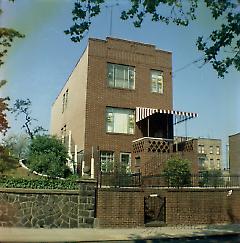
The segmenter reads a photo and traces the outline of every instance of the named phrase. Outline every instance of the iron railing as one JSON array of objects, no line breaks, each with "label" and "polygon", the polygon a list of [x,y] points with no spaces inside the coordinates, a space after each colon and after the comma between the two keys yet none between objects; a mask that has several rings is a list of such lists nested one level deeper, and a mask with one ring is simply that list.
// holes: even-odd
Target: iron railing
[{"label": "iron railing", "polygon": [[101,172],[99,175],[99,183],[98,183],[100,187],[106,186],[111,187],[137,187],[141,186],[141,174],[139,173],[130,174],[126,173],[122,173],[106,172]]},{"label": "iron railing", "polygon": [[240,187],[240,176],[227,176],[223,175],[219,176],[211,175],[202,175],[200,174],[187,176],[187,178],[183,178],[178,176],[167,177],[163,175],[143,176],[139,173],[131,174],[124,173],[124,174],[120,173],[108,172],[102,172],[99,174],[98,183],[99,187],[115,187],[119,188],[124,187],[138,187],[142,186],[149,187],[166,187],[171,188],[169,187],[176,188],[190,187],[209,188],[223,188],[236,187]]}]

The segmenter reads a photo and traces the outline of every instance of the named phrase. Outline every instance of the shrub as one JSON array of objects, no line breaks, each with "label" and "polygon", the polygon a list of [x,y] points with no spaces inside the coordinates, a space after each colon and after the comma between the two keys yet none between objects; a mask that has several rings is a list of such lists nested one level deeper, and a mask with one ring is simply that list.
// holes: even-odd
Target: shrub
[{"label": "shrub", "polygon": [[27,158],[27,163],[30,169],[34,170],[40,173],[46,174],[53,177],[67,177],[70,173],[70,171],[66,164],[68,156],[67,151],[65,147],[60,140],[55,137],[47,135],[39,135],[33,138],[29,148],[29,152]]},{"label": "shrub", "polygon": [[16,159],[9,155],[9,153],[8,149],[0,145],[0,174],[2,174],[6,171],[16,168],[18,163]]},{"label": "shrub", "polygon": [[223,186],[224,184],[224,180],[223,175],[221,170],[217,170],[215,169],[213,170],[205,171],[201,172],[200,177],[199,186],[206,187],[212,187]]},{"label": "shrub", "polygon": [[167,183],[168,183],[168,186],[175,187],[191,186],[191,177],[189,161],[181,159],[175,158],[171,158],[173,159],[169,159],[166,163],[163,174]]}]

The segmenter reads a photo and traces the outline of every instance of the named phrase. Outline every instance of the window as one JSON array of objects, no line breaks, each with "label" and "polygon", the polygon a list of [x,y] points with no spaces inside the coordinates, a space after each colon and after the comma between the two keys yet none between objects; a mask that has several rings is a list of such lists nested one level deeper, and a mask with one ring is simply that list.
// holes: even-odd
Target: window
[{"label": "window", "polygon": [[202,170],[205,168],[205,159],[203,158],[199,158],[199,162],[198,160],[199,165],[199,169]]},{"label": "window", "polygon": [[220,159],[217,159],[217,169],[220,169]]},{"label": "window", "polygon": [[161,93],[162,95],[163,91],[163,72],[154,70],[152,70],[151,73],[151,91],[154,93]]},{"label": "window", "polygon": [[131,153],[120,153],[120,159],[121,167],[123,171],[124,172],[128,173],[131,172]]},{"label": "window", "polygon": [[63,128],[61,128],[61,140],[64,145],[66,141],[66,126],[65,124]]},{"label": "window", "polygon": [[106,110],[106,131],[110,133],[117,133],[130,134],[134,134],[135,120],[134,119],[134,110],[128,109],[116,108],[108,107]]},{"label": "window", "polygon": [[205,145],[198,145],[198,153],[203,154],[205,153],[204,146]]},{"label": "window", "polygon": [[68,88],[63,95],[62,102],[62,111],[63,113],[66,109],[68,101]]},{"label": "window", "polygon": [[114,169],[114,152],[110,151],[101,151],[100,153],[100,157],[101,171],[104,172],[112,172]]},{"label": "window", "polygon": [[210,169],[214,169],[214,160],[212,159],[210,159]]},{"label": "window", "polygon": [[210,146],[209,149],[209,153],[212,154],[213,154],[213,146]]},{"label": "window", "polygon": [[135,68],[130,66],[124,65],[112,64],[108,63],[108,85],[111,87],[129,89],[135,89]]},{"label": "window", "polygon": [[220,155],[220,147],[218,146],[216,146],[216,154],[219,155]]}]

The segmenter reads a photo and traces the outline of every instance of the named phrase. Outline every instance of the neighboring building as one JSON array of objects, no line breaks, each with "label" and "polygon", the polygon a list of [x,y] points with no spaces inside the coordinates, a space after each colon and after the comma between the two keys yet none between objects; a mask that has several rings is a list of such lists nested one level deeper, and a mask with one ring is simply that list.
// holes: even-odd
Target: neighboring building
[{"label": "neighboring building", "polygon": [[[83,155],[82,159],[88,166],[95,157],[95,167],[101,167],[101,171],[112,171],[114,167],[120,165],[126,169],[136,171],[139,164],[143,165],[146,161],[146,156],[138,153],[149,153],[148,159],[155,153],[176,152],[173,143],[173,125],[197,116],[196,113],[173,111],[172,84],[172,53],[157,49],[153,45],[112,38],[107,38],[106,40],[90,39],[87,47],[75,68],[52,106],[51,129],[51,134],[62,136],[63,140],[67,137],[68,146],[71,151]],[[192,151],[193,145],[188,145],[187,149]],[[141,149],[145,141],[146,148]],[[186,148],[182,145],[182,151]]]},{"label": "neighboring building", "polygon": [[198,156],[199,170],[206,170],[221,169],[222,159],[222,149],[221,140],[219,139],[202,138],[198,138],[197,140],[198,142]]},{"label": "neighboring building", "polygon": [[[217,169],[221,169],[222,161],[222,148],[221,141],[220,139],[202,138],[195,138],[197,142],[198,152],[198,158],[197,158],[199,169],[200,171],[207,170]],[[178,143],[187,140],[192,140],[193,138],[191,137],[175,137],[174,139],[176,143]]]},{"label": "neighboring building", "polygon": [[229,159],[230,175],[240,175],[240,133],[237,133],[237,134],[229,136]]}]

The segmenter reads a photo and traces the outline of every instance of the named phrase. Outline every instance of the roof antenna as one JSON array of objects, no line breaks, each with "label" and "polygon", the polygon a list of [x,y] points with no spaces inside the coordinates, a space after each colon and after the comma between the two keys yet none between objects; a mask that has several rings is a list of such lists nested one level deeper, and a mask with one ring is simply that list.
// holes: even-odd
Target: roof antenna
[{"label": "roof antenna", "polygon": [[110,24],[109,35],[111,38],[112,34],[112,26],[113,20],[112,16],[113,10],[114,7],[119,6],[119,3],[114,3],[116,4],[113,4],[105,6],[106,8],[110,8]]}]

